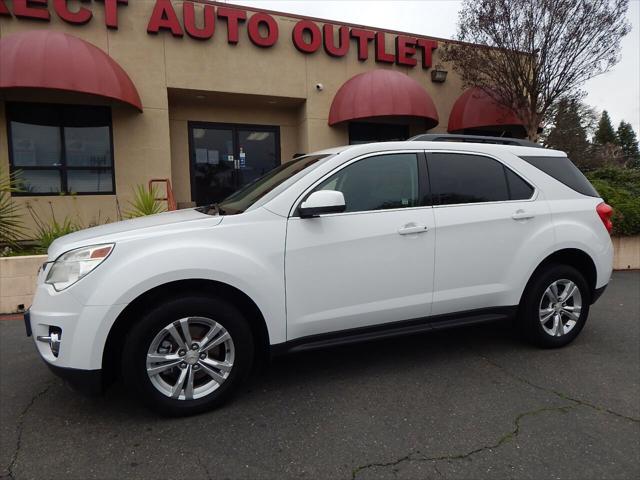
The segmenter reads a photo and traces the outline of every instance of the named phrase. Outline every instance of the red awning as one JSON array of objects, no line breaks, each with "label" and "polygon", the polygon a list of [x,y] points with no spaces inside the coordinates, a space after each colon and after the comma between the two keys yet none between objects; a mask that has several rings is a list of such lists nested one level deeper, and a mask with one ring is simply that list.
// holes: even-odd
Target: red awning
[{"label": "red awning", "polygon": [[448,133],[460,133],[465,130],[472,129],[490,129],[493,127],[511,127],[522,126],[522,121],[509,109],[503,106],[496,104],[492,98],[482,90],[478,88],[469,88],[458,98],[454,104],[449,118],[448,129]]},{"label": "red awning", "polygon": [[427,129],[432,128],[437,125],[439,121],[437,111],[433,101],[424,88],[416,81],[405,74],[396,71],[379,69],[356,75],[343,84],[335,95],[330,110],[328,124],[333,125],[345,121],[369,118],[393,116],[407,116],[425,118],[427,122]]},{"label": "red awning", "polygon": [[100,49],[89,43],[76,37],[60,32],[49,30],[35,30],[8,35],[0,38],[0,89],[9,88],[27,88],[50,89],[75,92],[94,95],[126,103],[142,111],[141,100],[134,84],[124,70],[109,56]]}]

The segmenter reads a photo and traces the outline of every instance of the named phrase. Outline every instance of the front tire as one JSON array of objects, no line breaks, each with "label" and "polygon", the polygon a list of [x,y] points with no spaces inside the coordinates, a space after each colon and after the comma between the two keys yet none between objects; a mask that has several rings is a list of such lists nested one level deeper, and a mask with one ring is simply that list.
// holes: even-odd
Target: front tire
[{"label": "front tire", "polygon": [[149,311],[131,330],[125,341],[122,358],[122,370],[125,383],[134,394],[150,408],[163,415],[182,416],[200,413],[218,406],[228,399],[250,371],[253,360],[254,347],[252,335],[247,321],[239,310],[231,304],[221,299],[197,295],[168,300]]},{"label": "front tire", "polygon": [[571,343],[578,335],[584,326],[588,317],[591,295],[585,278],[579,271],[569,265],[551,265],[538,272],[529,284],[524,294],[520,307],[520,322],[521,330],[527,340],[543,348],[559,348]]}]

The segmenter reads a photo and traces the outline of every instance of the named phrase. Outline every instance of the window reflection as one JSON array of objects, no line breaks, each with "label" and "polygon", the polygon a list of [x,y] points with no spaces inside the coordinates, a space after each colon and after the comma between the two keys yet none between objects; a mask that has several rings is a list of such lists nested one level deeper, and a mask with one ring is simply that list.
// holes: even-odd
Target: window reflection
[{"label": "window reflection", "polygon": [[59,127],[29,124],[20,122],[11,122],[13,157],[14,165],[22,167],[29,166],[56,166],[60,164],[62,157]]},{"label": "window reflection", "polygon": [[19,171],[23,186],[18,195],[41,195],[67,193],[113,193],[113,157],[111,137],[111,112],[109,107],[8,102],[7,107],[10,135],[10,162],[13,171]]}]

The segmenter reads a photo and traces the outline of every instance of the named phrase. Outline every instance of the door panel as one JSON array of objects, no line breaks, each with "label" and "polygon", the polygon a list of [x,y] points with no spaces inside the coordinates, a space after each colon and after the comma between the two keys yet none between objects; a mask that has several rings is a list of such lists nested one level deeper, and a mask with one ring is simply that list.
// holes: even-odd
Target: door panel
[{"label": "door panel", "polygon": [[486,156],[448,152],[427,154],[436,228],[436,251],[433,314],[437,315],[490,307],[517,305],[530,263],[526,259],[532,245],[538,244],[534,251],[540,251],[539,245],[554,240],[540,237],[554,235],[549,227],[551,220],[547,203],[538,197],[533,187],[498,160]]},{"label": "door panel", "polygon": [[[526,260],[531,245],[537,242],[548,243],[552,238],[539,238],[541,233],[546,236],[552,235],[552,231],[544,228],[551,220],[546,201],[531,201],[526,202],[510,202],[491,204],[475,204],[435,207],[434,211],[437,233],[435,271],[435,283],[433,303],[433,315],[498,306],[512,306],[518,304],[522,282],[530,263]],[[515,219],[511,217],[524,212],[531,218]]]},{"label": "door panel", "polygon": [[[310,219],[290,218],[287,233],[286,263],[288,339],[340,330],[429,316],[432,296],[434,234],[433,208],[419,208],[349,214],[329,215]],[[401,234],[399,230],[408,225],[423,225],[428,229],[420,233]]]},{"label": "door panel", "polygon": [[426,177],[424,156],[414,153],[391,153],[384,155],[373,155],[351,163],[318,185],[314,190],[336,190],[344,194],[347,213],[325,215],[315,218],[290,217],[288,224],[285,263],[287,294],[287,336],[289,340],[311,335],[428,316],[431,308],[433,277],[434,227],[433,208],[424,205]]}]

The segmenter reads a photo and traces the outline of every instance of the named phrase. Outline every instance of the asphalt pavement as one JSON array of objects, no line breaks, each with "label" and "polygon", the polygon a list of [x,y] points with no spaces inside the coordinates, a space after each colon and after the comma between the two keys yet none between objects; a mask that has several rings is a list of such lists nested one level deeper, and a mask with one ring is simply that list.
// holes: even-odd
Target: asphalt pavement
[{"label": "asphalt pavement", "polygon": [[585,329],[571,346],[557,350],[540,350],[519,341],[504,324],[478,326],[277,358],[267,372],[249,382],[231,403],[213,412],[189,418],[165,419],[140,408],[118,384],[103,397],[88,399],[68,389],[38,358],[32,340],[25,337],[22,321],[0,320],[0,477],[18,479],[95,479],[148,478],[158,479],[315,478],[348,479],[401,478],[640,479],[640,272],[618,272],[601,300],[594,306]]}]

